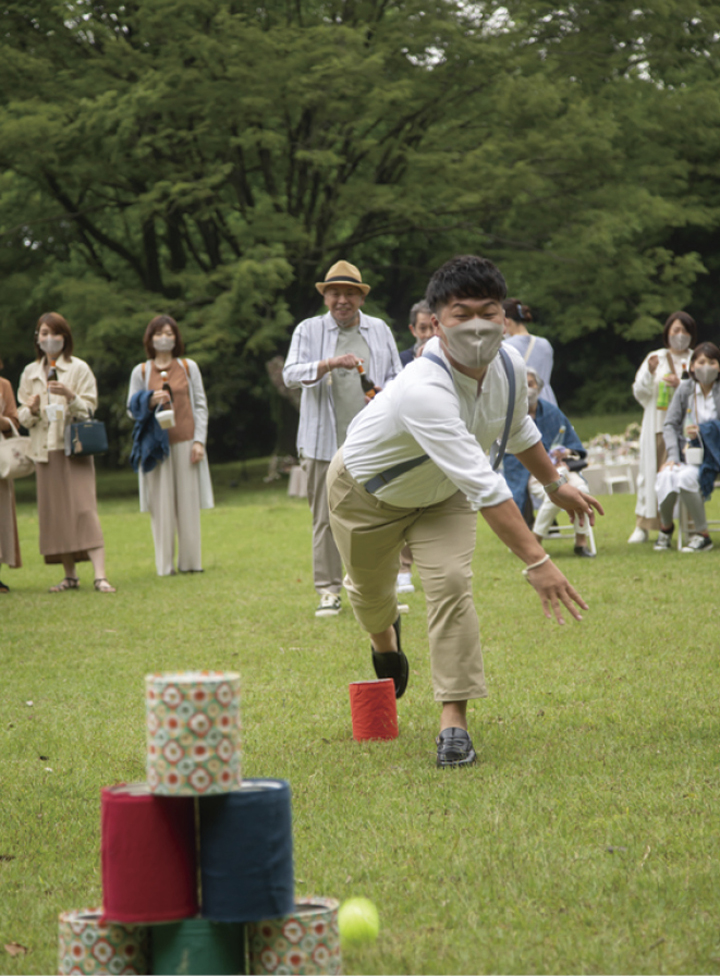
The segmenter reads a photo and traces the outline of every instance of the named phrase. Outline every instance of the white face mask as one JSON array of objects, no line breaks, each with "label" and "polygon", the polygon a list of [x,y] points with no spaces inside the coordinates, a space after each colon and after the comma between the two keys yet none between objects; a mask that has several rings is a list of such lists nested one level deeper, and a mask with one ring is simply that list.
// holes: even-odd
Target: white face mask
[{"label": "white face mask", "polygon": [[49,359],[56,359],[61,352],[64,346],[64,338],[61,336],[49,336],[38,341],[38,344]]},{"label": "white face mask", "polygon": [[687,333],[680,333],[669,336],[669,343],[670,347],[673,351],[680,352],[687,350],[690,344],[691,338]]},{"label": "white face mask", "polygon": [[537,403],[539,398],[539,390],[536,388],[528,387],[528,404],[530,408],[534,407]]},{"label": "white face mask", "polygon": [[441,325],[441,332],[450,356],[460,364],[471,369],[485,369],[498,353],[502,340],[502,324],[479,318],[474,318],[447,329]]},{"label": "white face mask", "polygon": [[696,365],[694,368],[694,374],[697,381],[704,385],[709,386],[713,384],[718,377],[719,369],[718,367],[705,364],[703,365]]},{"label": "white face mask", "polygon": [[174,336],[158,335],[153,336],[153,346],[157,352],[170,352],[175,348],[176,341]]}]

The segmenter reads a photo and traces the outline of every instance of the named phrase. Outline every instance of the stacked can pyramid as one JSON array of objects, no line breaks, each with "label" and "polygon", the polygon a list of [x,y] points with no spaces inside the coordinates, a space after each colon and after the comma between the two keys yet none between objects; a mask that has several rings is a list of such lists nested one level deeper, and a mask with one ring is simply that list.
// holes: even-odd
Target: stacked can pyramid
[{"label": "stacked can pyramid", "polygon": [[242,779],[240,743],[240,678],[236,672],[192,671],[150,674],[146,677],[147,779],[144,783],[118,785],[102,790],[101,845],[104,908],[65,912],[59,918],[59,974],[237,973],[336,974],[341,972],[337,900],[325,898],[294,899],[290,787],[283,779]]}]

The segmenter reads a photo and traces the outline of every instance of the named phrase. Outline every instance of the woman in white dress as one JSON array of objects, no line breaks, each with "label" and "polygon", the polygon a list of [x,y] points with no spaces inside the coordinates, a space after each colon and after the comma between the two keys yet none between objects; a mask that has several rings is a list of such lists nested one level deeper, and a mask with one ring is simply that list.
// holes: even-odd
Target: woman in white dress
[{"label": "woman in white dress", "polygon": [[687,369],[691,353],[697,341],[697,328],[694,319],[685,311],[675,311],[667,318],[662,335],[663,347],[648,354],[637,372],[632,388],[634,397],[643,408],[636,504],[636,526],[628,540],[631,544],[648,541],[650,531],[659,530],[658,505],[655,489],[656,475],[667,457],[662,431],[672,397]]}]

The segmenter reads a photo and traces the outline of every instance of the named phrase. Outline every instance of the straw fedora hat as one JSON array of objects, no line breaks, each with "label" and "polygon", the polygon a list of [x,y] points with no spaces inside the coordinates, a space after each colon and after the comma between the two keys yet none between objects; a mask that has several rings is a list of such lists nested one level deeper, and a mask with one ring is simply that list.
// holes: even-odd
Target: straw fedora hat
[{"label": "straw fedora hat", "polygon": [[345,261],[342,260],[335,263],[328,271],[323,282],[316,282],[316,288],[322,295],[329,285],[334,284],[339,284],[350,285],[359,289],[366,296],[370,290],[370,286],[362,281],[361,273],[357,267]]}]

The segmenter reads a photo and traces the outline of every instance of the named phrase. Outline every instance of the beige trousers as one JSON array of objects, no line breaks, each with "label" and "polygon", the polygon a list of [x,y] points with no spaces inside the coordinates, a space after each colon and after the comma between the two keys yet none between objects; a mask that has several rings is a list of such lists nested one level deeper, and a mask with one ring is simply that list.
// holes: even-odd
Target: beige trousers
[{"label": "beige trousers", "polygon": [[388,505],[368,492],[346,472],[340,450],[331,463],[328,475],[328,495],[332,530],[346,568],[345,587],[358,622],[368,633],[381,633],[398,617],[396,583],[400,552],[406,543],[410,544],[426,597],[428,629],[434,697],[437,702],[460,701],[487,696],[477,617],[473,601],[471,564],[475,546],[477,516],[462,493],[458,492],[445,501],[425,508],[401,508]]},{"label": "beige trousers", "polygon": [[330,526],[327,492],[327,476],[330,462],[306,458],[302,458],[301,465],[307,476],[307,493],[312,515],[312,541],[314,585],[318,593],[324,590],[339,594],[342,587],[342,561],[332,534]]},{"label": "beige trousers", "polygon": [[400,563],[400,572],[407,573],[412,571],[413,557],[410,546],[406,544],[401,551],[399,559]]},{"label": "beige trousers", "polygon": [[175,534],[178,540],[178,569],[182,572],[202,570],[200,518],[200,490],[197,466],[190,463],[192,440],[170,445],[170,454],[146,476],[157,572],[159,576],[171,575],[174,571]]}]

